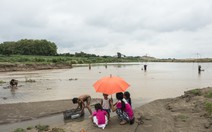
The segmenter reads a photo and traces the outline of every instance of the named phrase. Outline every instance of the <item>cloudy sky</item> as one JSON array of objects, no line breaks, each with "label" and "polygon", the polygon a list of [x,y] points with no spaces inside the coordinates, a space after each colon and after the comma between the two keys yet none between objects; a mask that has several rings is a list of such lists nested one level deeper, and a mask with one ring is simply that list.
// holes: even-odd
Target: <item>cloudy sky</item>
[{"label": "cloudy sky", "polygon": [[7,41],[16,41],[22,39],[46,39],[57,44],[59,53],[71,53],[80,52],[93,53],[99,55],[115,55],[118,51],[128,56],[142,56],[146,54],[152,56],[159,58],[192,58],[197,57],[197,52],[200,57],[212,57],[212,0],[0,0],[0,43]]}]

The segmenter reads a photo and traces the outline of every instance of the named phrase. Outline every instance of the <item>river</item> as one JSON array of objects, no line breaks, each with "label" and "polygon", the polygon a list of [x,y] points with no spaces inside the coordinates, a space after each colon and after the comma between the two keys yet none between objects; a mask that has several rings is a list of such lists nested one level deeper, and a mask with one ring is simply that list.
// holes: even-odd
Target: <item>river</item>
[{"label": "river", "polygon": [[[156,99],[171,98],[182,95],[186,91],[191,89],[207,87],[212,85],[212,63],[199,63],[201,64],[193,63],[121,63],[107,64],[107,67],[103,64],[92,65],[90,70],[87,66],[75,67],[71,69],[44,70],[32,71],[4,72],[0,72],[0,80],[7,82],[0,85],[0,104],[16,103],[23,102],[29,102],[53,100],[70,99],[78,96],[82,94],[90,94],[94,98],[101,98],[103,97],[101,93],[96,93],[92,85],[99,79],[105,76],[118,76],[126,80],[131,86],[127,89],[131,94],[132,102],[134,108],[142,105]],[[29,121],[11,124],[1,125],[0,130],[7,131],[11,131],[19,127],[25,127],[41,123],[50,125],[53,124],[63,124],[63,116],[60,114],[52,116]],[[17,79],[19,82],[17,90],[12,90],[8,87],[10,79]],[[205,69],[199,75],[198,70],[198,65],[201,65],[202,69]],[[147,71],[144,71],[143,68],[144,64],[147,64]],[[25,82],[30,79],[36,82]]]},{"label": "river", "polygon": [[[131,93],[131,97],[135,106],[139,106],[147,102],[157,99],[175,97],[183,94],[184,91],[196,88],[200,88],[205,87],[212,86],[212,63],[201,63],[202,69],[205,69],[199,75],[198,70],[198,63],[149,63],[123,63],[107,64],[107,67],[103,64],[92,65],[91,69],[89,70],[88,66],[76,67],[69,69],[46,70],[30,71],[6,72],[0,72],[0,80],[7,82],[0,85],[0,104],[12,103],[25,102],[30,102],[52,100],[69,99],[78,96],[82,94],[89,94],[95,98],[102,98],[102,94],[96,93],[92,85],[100,78],[112,74],[112,76],[118,76],[126,80],[130,85],[130,86],[127,90]],[[18,89],[11,91],[8,87],[10,79],[16,79],[19,80]],[[147,64],[147,71],[142,70],[144,64]],[[30,79],[36,82],[26,82],[26,79]]]}]

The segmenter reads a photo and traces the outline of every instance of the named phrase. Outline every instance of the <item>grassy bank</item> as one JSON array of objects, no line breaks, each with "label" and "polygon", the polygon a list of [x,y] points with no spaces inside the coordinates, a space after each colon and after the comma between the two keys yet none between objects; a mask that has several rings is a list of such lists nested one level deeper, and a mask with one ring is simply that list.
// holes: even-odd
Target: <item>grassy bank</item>
[{"label": "grassy bank", "polygon": [[0,55],[0,63],[6,63],[4,62],[11,63],[26,63],[24,64],[37,63],[47,64],[51,63],[74,64],[80,64],[97,63],[102,63],[107,62],[105,63],[114,62],[136,62],[140,61],[140,59],[135,57],[129,57],[121,58],[106,56],[100,57],[102,56],[94,57],[84,57],[66,56],[40,56],[22,55],[14,55],[8,56]]},{"label": "grassy bank", "polygon": [[0,55],[0,72],[11,71],[19,71],[34,70],[53,69],[72,68],[74,64],[87,64],[102,63],[121,62],[138,62],[140,61],[139,58],[131,57],[120,58],[107,56],[92,56],[87,57],[67,56],[42,56],[22,55],[12,55],[8,56]]},{"label": "grassy bank", "polygon": [[85,57],[67,56],[44,56],[26,55],[9,55],[11,56],[0,55],[0,64],[9,63],[13,63],[32,64],[36,63],[43,64],[57,63],[62,64],[81,64],[98,63],[102,63],[121,62],[212,62],[212,58],[193,59],[176,59],[172,58],[164,59],[159,59],[152,57],[144,57],[146,56],[140,57],[123,57],[119,58],[110,56],[95,56]]}]

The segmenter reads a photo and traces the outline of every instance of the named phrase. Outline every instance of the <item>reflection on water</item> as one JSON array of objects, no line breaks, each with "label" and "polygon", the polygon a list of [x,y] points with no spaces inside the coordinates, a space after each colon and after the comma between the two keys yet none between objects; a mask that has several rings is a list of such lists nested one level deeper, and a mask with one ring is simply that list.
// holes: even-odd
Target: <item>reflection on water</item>
[{"label": "reflection on water", "polygon": [[[119,76],[123,78],[130,84],[130,88],[128,90],[131,94],[134,106],[139,106],[147,102],[160,98],[164,98],[175,97],[181,95],[186,90],[197,88],[207,87],[212,85],[212,72],[211,63],[202,63],[201,65],[204,70],[198,75],[198,64],[194,63],[146,63],[148,67],[147,71],[142,70],[144,63],[121,63],[117,64],[97,65],[92,65],[92,67],[89,71],[89,67],[76,67],[71,69],[49,70],[32,71],[16,72],[4,72],[0,73],[0,79],[8,83],[0,84],[0,104],[9,103],[40,101],[52,100],[69,99],[78,96],[82,94],[89,94],[95,98],[101,97],[102,99],[102,94],[96,93],[92,85],[96,82],[95,81],[104,76],[108,76],[111,74],[114,76]],[[9,88],[5,88],[9,85],[9,81],[13,78],[19,80],[19,84],[18,89],[14,90],[10,90]],[[32,83],[26,82],[26,78],[31,79],[36,81]]]}]

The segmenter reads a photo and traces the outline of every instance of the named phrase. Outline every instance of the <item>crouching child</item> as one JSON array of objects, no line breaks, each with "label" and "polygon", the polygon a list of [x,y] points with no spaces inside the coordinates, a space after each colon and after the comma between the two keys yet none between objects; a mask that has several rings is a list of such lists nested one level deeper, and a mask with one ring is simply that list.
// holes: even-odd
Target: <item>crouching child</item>
[{"label": "crouching child", "polygon": [[91,119],[92,117],[92,122],[97,126],[103,129],[105,128],[108,123],[107,112],[104,110],[103,109],[100,103],[96,103],[98,104],[95,104],[95,110],[92,114],[92,115]]}]

